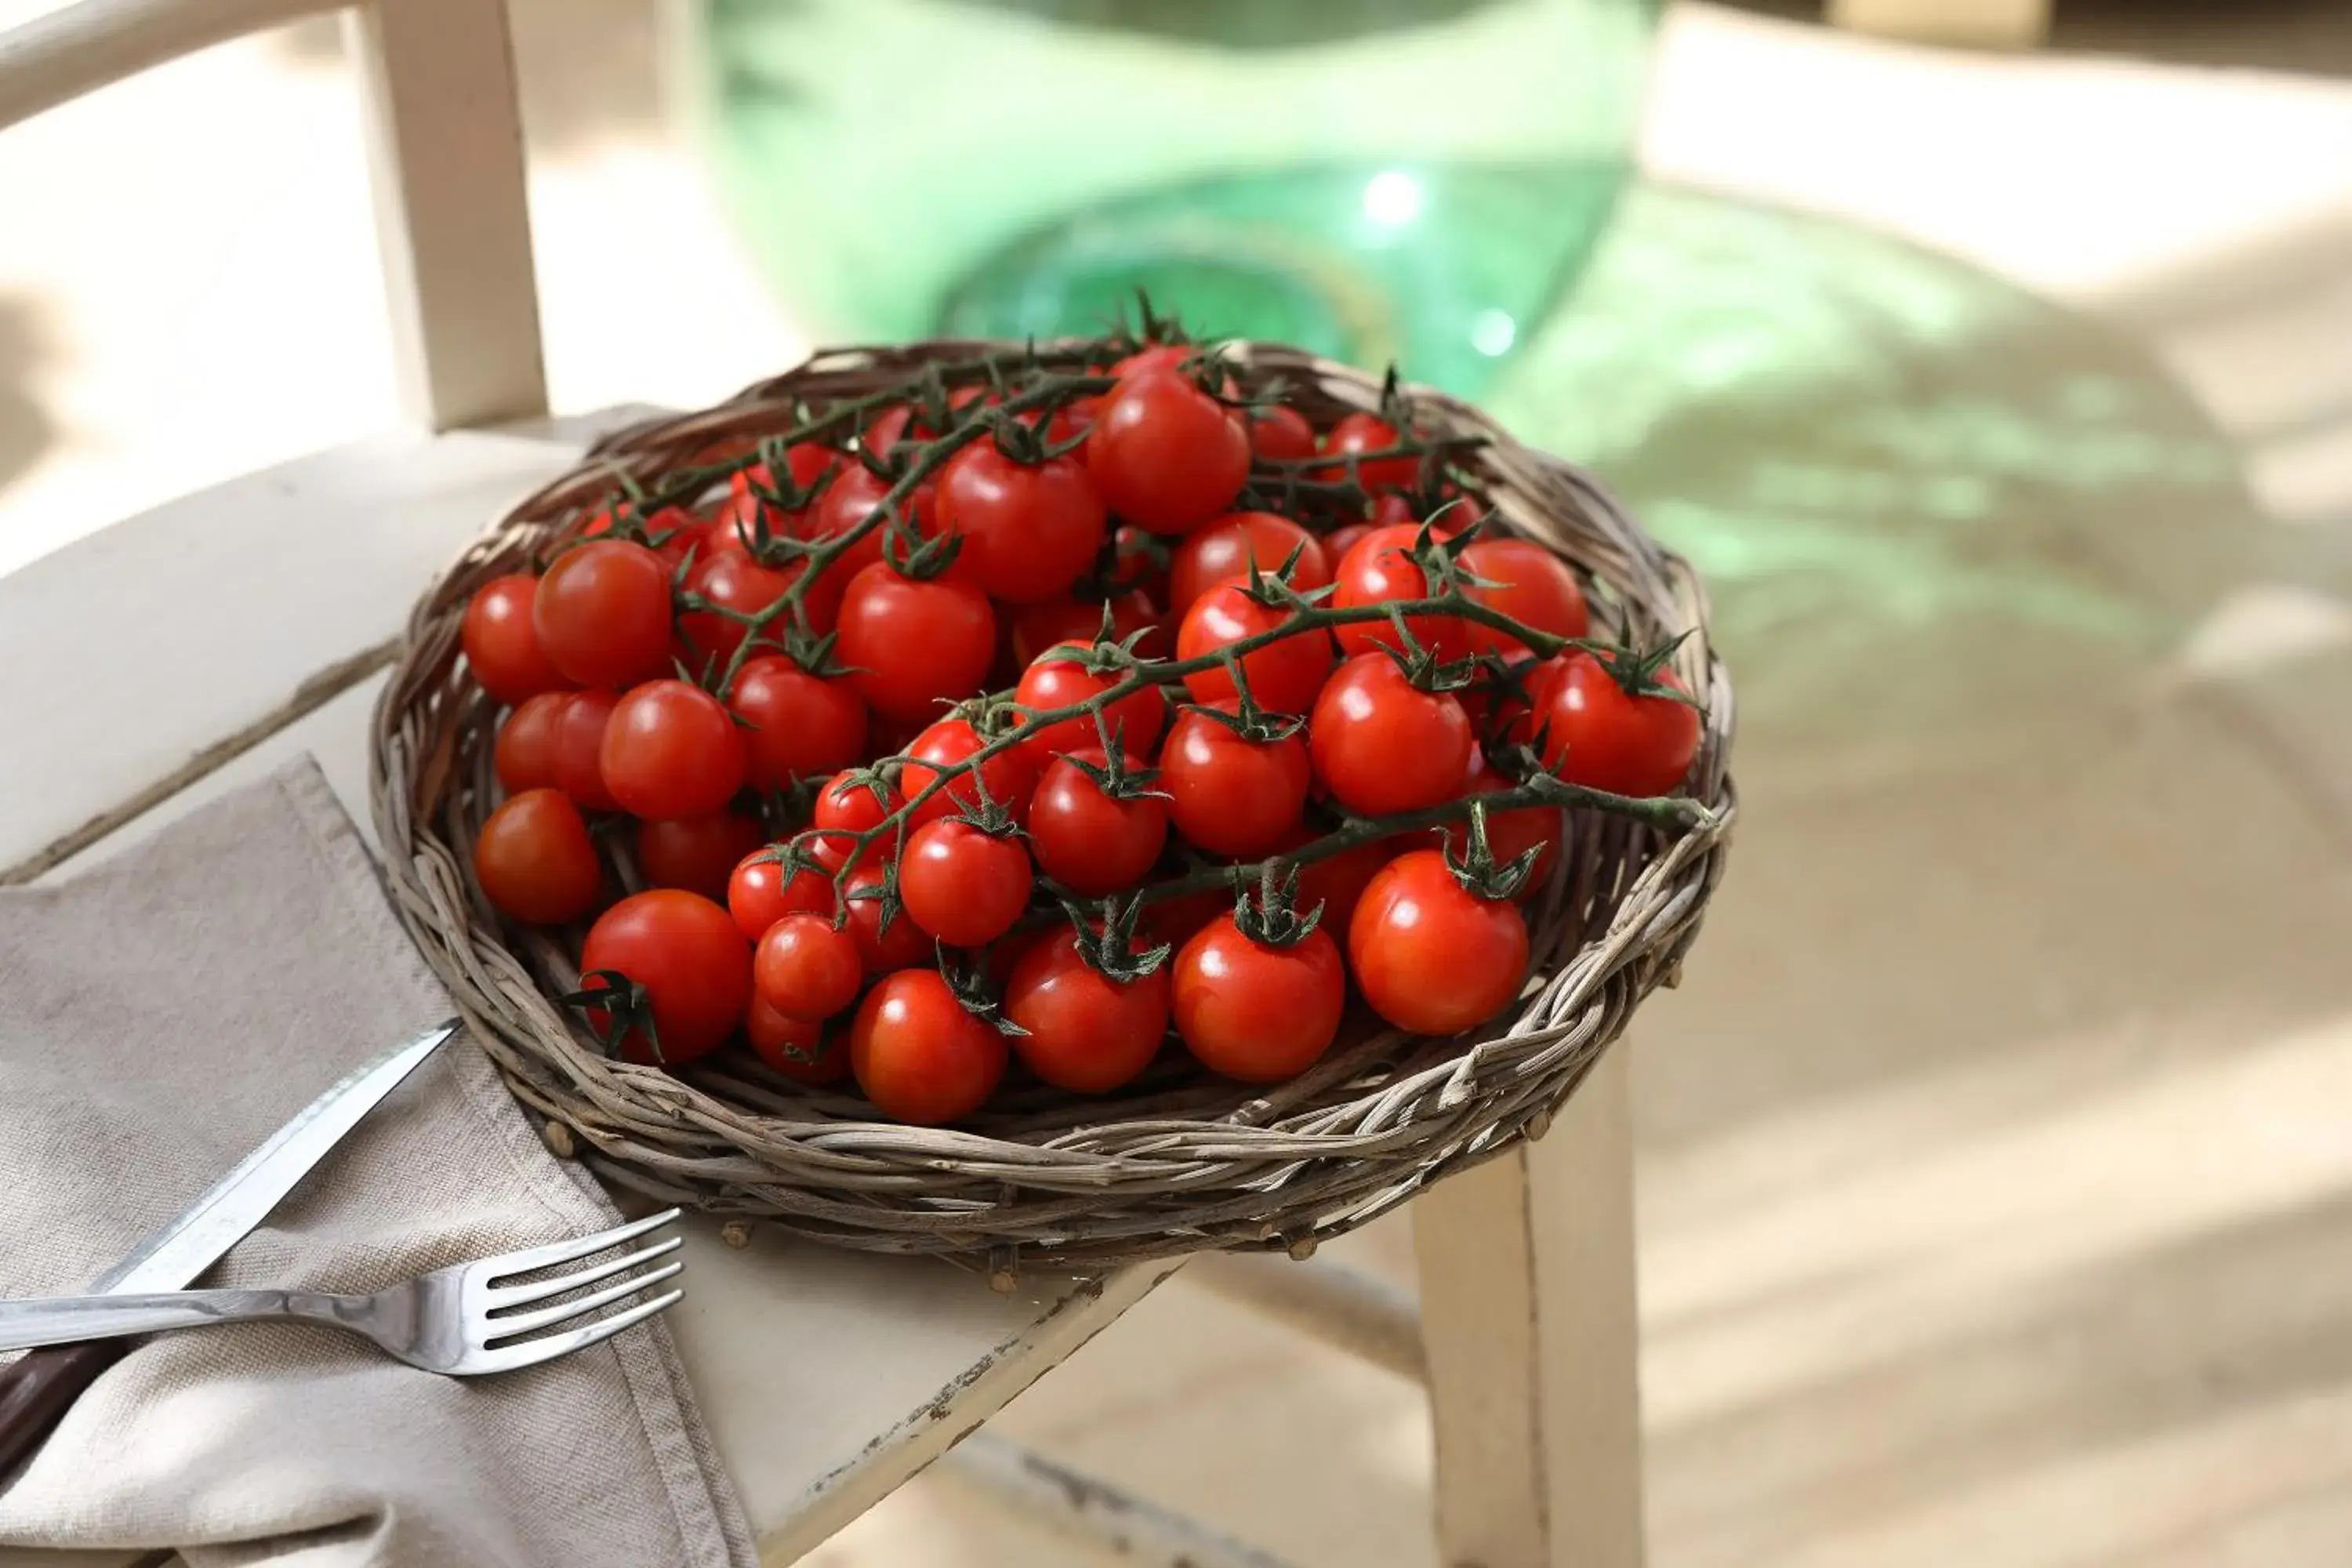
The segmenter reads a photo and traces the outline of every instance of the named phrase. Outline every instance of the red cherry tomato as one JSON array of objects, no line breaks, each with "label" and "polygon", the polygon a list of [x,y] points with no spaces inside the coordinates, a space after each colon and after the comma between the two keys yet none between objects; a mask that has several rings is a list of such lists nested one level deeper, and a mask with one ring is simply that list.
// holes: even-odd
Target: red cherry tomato
[{"label": "red cherry tomato", "polygon": [[994,598],[1014,604],[1035,604],[1066,593],[1092,564],[1106,535],[1105,507],[1084,465],[1074,457],[1053,458],[1033,467],[1017,463],[985,437],[959,451],[940,473],[938,514],[941,529],[963,537],[959,560],[974,584]]},{"label": "red cherry tomato", "polygon": [[1169,594],[1170,612],[1180,618],[1206,590],[1230,578],[1245,578],[1253,561],[1269,575],[1297,554],[1289,583],[1302,593],[1324,586],[1331,582],[1331,568],[1322,542],[1297,523],[1276,513],[1242,511],[1221,518],[1185,538],[1174,552]]},{"label": "red cherry tomato", "polygon": [[1111,366],[1108,374],[1117,379],[1139,378],[1150,373],[1178,370],[1187,361],[1201,353],[1196,346],[1189,343],[1162,343],[1147,346],[1125,356]]},{"label": "red cherry tomato", "polygon": [[828,1034],[822,1021],[794,1019],[777,1012],[755,994],[749,1004],[745,1026],[755,1054],[771,1068],[785,1078],[815,1088],[837,1083],[849,1076],[850,1065],[846,1040],[841,1033]]},{"label": "red cherry tomato", "polygon": [[660,679],[636,686],[620,700],[606,728],[600,752],[601,774],[622,807],[641,817],[661,819],[707,815],[721,809],[743,785],[746,768],[745,747],[737,726],[725,707],[703,689],[678,679]]},{"label": "red cherry tomato", "polygon": [[551,691],[524,699],[501,724],[495,742],[494,766],[500,784],[510,795],[540,787],[559,787],[558,747],[562,719],[572,700],[572,692]]},{"label": "red cherry tomato", "polygon": [[1111,393],[1091,426],[1087,450],[1089,470],[1109,509],[1125,521],[1159,533],[1184,533],[1229,510],[1247,479],[1251,450],[1242,418],[1179,374],[1161,371],[1125,380]]},{"label": "red cherry tomato", "polygon": [[[845,465],[812,508],[804,524],[810,542],[819,543],[854,532],[878,509],[891,489],[891,483],[855,462]],[[883,561],[886,523],[877,522],[827,567],[824,574],[837,583],[846,585],[865,567]],[[934,486],[920,485],[904,512],[919,533],[928,539],[933,531]]]},{"label": "red cherry tomato", "polygon": [[[1324,438],[1322,454],[1332,458],[1358,458],[1362,454],[1387,450],[1399,446],[1403,438],[1396,426],[1372,414],[1359,411],[1344,416]],[[1395,456],[1332,465],[1316,471],[1325,482],[1348,482],[1350,479],[1369,493],[1409,489],[1417,481],[1421,459],[1411,456]]]},{"label": "red cherry tomato", "polygon": [[1453,798],[1468,776],[1474,746],[1472,726],[1460,702],[1450,693],[1425,692],[1413,688],[1395,661],[1384,652],[1358,655],[1342,665],[1320,692],[1308,725],[1309,748],[1317,776],[1343,808],[1357,816],[1380,816],[1431,806]]},{"label": "red cherry tomato", "polygon": [[[744,616],[770,611],[806,571],[806,561],[795,561],[775,570],[762,565],[740,552],[722,552],[690,569],[687,588],[712,604]],[[704,661],[728,659],[751,634],[751,627],[715,610],[689,610],[679,617],[678,629],[691,652],[698,671]],[[811,633],[821,636],[834,629],[838,615],[841,578],[828,572],[803,595],[802,605]],[[764,645],[779,643],[793,625],[790,611],[780,612],[761,633]]]},{"label": "red cherry tomato", "polygon": [[[1016,668],[1024,668],[1053,647],[1065,642],[1092,644],[1102,628],[1103,601],[1066,596],[1013,608],[1008,617],[1010,651]],[[1164,657],[1169,644],[1157,605],[1144,592],[1129,589],[1110,599],[1113,640],[1123,642],[1139,632],[1147,633],[1134,646],[1142,657]]]},{"label": "red cherry tomato", "polygon": [[1526,921],[1514,903],[1476,897],[1460,886],[1440,851],[1419,848],[1397,858],[1372,880],[1354,911],[1348,931],[1348,960],[1365,1001],[1391,1026],[1424,1035],[1452,1035],[1486,1022],[1517,995],[1529,957]]},{"label": "red cherry tomato", "polygon": [[746,752],[748,781],[757,788],[784,790],[806,779],[836,772],[855,764],[864,752],[868,729],[866,705],[845,680],[818,678],[782,655],[756,655],[745,661],[737,675],[729,707],[747,723],[741,731]]},{"label": "red cherry tomato", "polygon": [[1293,945],[1275,946],[1250,941],[1229,912],[1211,922],[1188,941],[1175,960],[1171,1003],[1178,1033],[1194,1056],[1215,1072],[1248,1083],[1270,1083],[1294,1077],[1322,1058],[1336,1036],[1346,1003],[1346,974],[1336,942],[1319,925]]},{"label": "red cherry tomato", "polygon": [[1373,531],[1376,525],[1370,521],[1344,524],[1323,536],[1322,542],[1328,560],[1336,567],[1356,542]]},{"label": "red cherry tomato", "polygon": [[767,833],[757,819],[740,812],[723,812],[695,817],[640,822],[635,842],[637,864],[648,886],[684,889],[720,902],[727,898],[732,874],[740,860],[763,847]]},{"label": "red cherry tomato", "polygon": [[[1589,612],[1582,591],[1571,569],[1549,549],[1530,540],[1503,537],[1474,541],[1464,551],[1458,563],[1467,574],[1495,585],[1468,589],[1471,599],[1540,631],[1564,637],[1583,638],[1589,630]],[[1524,643],[1497,628],[1472,620],[1465,623],[1472,648],[1507,657],[1528,651]]]},{"label": "red cherry tomato", "polygon": [[476,879],[494,906],[514,918],[537,924],[558,925],[581,918],[594,907],[602,889],[603,868],[578,809],[567,796],[554,788],[534,788],[509,798],[488,817],[477,838],[473,858]]},{"label": "red cherry tomato", "polygon": [[1076,1093],[1104,1094],[1131,1082],[1155,1058],[1166,1033],[1170,1016],[1170,977],[1166,963],[1130,982],[1115,981],[1088,967],[1078,954],[1076,931],[1066,928],[1029,948],[1014,967],[1004,994],[1003,1015],[1027,1033],[1012,1037],[1013,1050],[1045,1082]]},{"label": "red cherry tomato", "polygon": [[1038,867],[1057,883],[1080,896],[1093,897],[1133,888],[1147,876],[1160,856],[1169,831],[1166,802],[1154,794],[1114,800],[1071,759],[1075,757],[1100,767],[1106,760],[1103,752],[1092,749],[1053,759],[1045,768],[1030,805],[1027,829]]},{"label": "red cherry tomato", "polygon": [[1167,943],[1181,949],[1193,935],[1233,908],[1234,896],[1230,889],[1215,888],[1150,902],[1145,906],[1140,923],[1152,943]]},{"label": "red cherry tomato", "polygon": [[[1311,707],[1335,661],[1328,637],[1312,629],[1284,637],[1240,656],[1241,669],[1258,705],[1272,712],[1304,713]],[[1239,641],[1280,628],[1289,617],[1289,610],[1258,604],[1241,584],[1230,582],[1210,588],[1194,602],[1183,618],[1177,638],[1177,658],[1188,660],[1211,655]],[[1184,676],[1186,688],[1197,702],[1214,702],[1238,696],[1232,676],[1223,663]]]},{"label": "red cherry tomato", "polygon": [[[745,1018],[751,985],[751,948],[725,910],[695,893],[656,889],[621,900],[596,921],[583,942],[581,958],[583,991],[606,989],[605,973],[617,973],[644,988],[656,1039],[634,1027],[623,1037],[621,1055],[625,1061],[659,1061],[673,1068],[704,1055],[719,1046]],[[591,1024],[603,1024],[600,1010],[590,1010]]]},{"label": "red cherry tomato", "polygon": [[1249,420],[1249,437],[1255,458],[1260,461],[1286,461],[1302,459],[1317,455],[1317,439],[1311,425],[1297,410],[1282,405],[1275,405],[1254,412]]},{"label": "red cherry tomato", "polygon": [[[1311,778],[1306,743],[1297,733],[1267,742],[1252,742],[1199,710],[1185,710],[1172,723],[1160,760],[1160,787],[1169,795],[1169,815],[1177,830],[1196,847],[1212,853],[1244,859],[1270,852],[1298,825]],[[1222,711],[1234,712],[1235,704],[1222,702],[1213,705]]]},{"label": "red cherry tomato", "polygon": [[614,694],[603,691],[584,691],[574,694],[556,721],[556,754],[557,785],[583,810],[614,811],[621,808],[603,775],[601,763],[603,743],[618,700]]},{"label": "red cherry tomato", "polygon": [[993,661],[997,625],[988,599],[975,588],[945,578],[920,581],[906,578],[884,563],[866,567],[849,584],[840,615],[837,651],[842,663],[856,671],[849,679],[874,710],[901,722],[919,722],[936,716],[941,703],[978,692]]},{"label": "red cherry tomato", "polygon": [[1029,853],[1016,838],[992,837],[958,817],[928,822],[912,833],[899,864],[899,886],[907,914],[923,931],[951,947],[980,947],[1007,932],[1025,910],[1034,884],[1034,870]]},{"label": "red cherry tomato", "polygon": [[[1355,608],[1430,597],[1426,574],[1412,555],[1420,531],[1409,524],[1376,529],[1355,542],[1334,568],[1335,591],[1329,602],[1334,608]],[[1422,647],[1445,660],[1459,658],[1472,651],[1468,624],[1454,616],[1426,612],[1405,616],[1406,628]],[[1398,644],[1391,621],[1382,619],[1340,625],[1333,632],[1343,654],[1351,656]]]},{"label": "red cherry tomato", "polygon": [[739,863],[730,879],[726,900],[731,916],[747,939],[756,942],[778,921],[793,912],[814,913],[830,921],[836,910],[835,889],[827,873],[805,867],[787,879],[782,863],[756,851]]},{"label": "red cherry tomato", "polygon": [[[1166,722],[1166,703],[1157,688],[1147,687],[1118,700],[1103,710],[1100,729],[1091,715],[1061,720],[1036,731],[1021,743],[1037,766],[1057,754],[1102,746],[1103,731],[1117,735],[1129,759],[1148,759]],[[1066,645],[1041,656],[1024,671],[1013,695],[1016,703],[1034,713],[1084,702],[1124,682],[1128,675],[1116,669],[1097,674],[1086,668],[1083,648]]]},{"label": "red cherry tomato", "polygon": [[[1633,797],[1669,795],[1683,782],[1696,753],[1701,728],[1699,712],[1681,701],[1660,696],[1629,696],[1592,654],[1578,651],[1538,664],[1527,682],[1533,711],[1517,722],[1520,740],[1542,732],[1544,764],[1567,782]],[[1680,691],[1685,685],[1671,670],[1661,668],[1656,679]]]},{"label": "red cherry tomato", "polygon": [[935,951],[931,938],[909,918],[903,909],[895,911],[886,926],[882,920],[882,902],[879,896],[856,896],[881,887],[886,877],[880,866],[866,864],[851,872],[843,888],[847,909],[846,926],[856,943],[867,974],[877,974],[933,962]]},{"label": "red cherry tomato", "polygon": [[[813,810],[812,826],[821,833],[813,848],[817,859],[836,870],[857,846],[847,835],[864,833],[877,827],[904,803],[898,790],[886,784],[879,786],[853,782],[846,773],[835,774],[818,793]],[[894,848],[889,836],[879,836],[866,843],[858,857],[862,863],[876,863]]]},{"label": "red cherry tomato", "polygon": [[753,989],[758,999],[786,1018],[806,1021],[823,1020],[845,1010],[855,1001],[864,979],[863,961],[855,938],[846,929],[836,929],[829,919],[810,912],[786,915],[766,931],[754,950]]},{"label": "red cherry tomato", "polygon": [[496,577],[476,591],[462,622],[461,647],[478,683],[499,703],[513,707],[536,695],[563,689],[570,684],[541,651],[532,626],[532,607],[539,586],[537,578],[520,574]]},{"label": "red cherry tomato", "polygon": [[531,623],[539,646],[551,664],[571,680],[588,687],[621,687],[652,678],[669,668],[672,623],[670,565],[650,548],[626,540],[597,540],[563,551],[547,568],[531,604]]},{"label": "red cherry tomato", "polygon": [[[1015,744],[996,752],[977,766],[978,785],[970,773],[960,775],[914,809],[910,820],[917,826],[958,813],[974,813],[981,808],[982,792],[990,802],[1011,811],[1016,822],[1024,818],[1036,782],[1036,764],[1027,751]],[[939,776],[938,768],[962,762],[982,749],[985,743],[967,721],[950,717],[929,725],[903,753],[913,760],[903,765],[898,784],[902,797],[911,802]]]},{"label": "red cherry tomato", "polygon": [[[722,548],[750,549],[756,543],[761,521],[764,521],[769,537],[794,537],[806,532],[806,510],[784,511],[758,498],[756,489],[781,490],[767,464],[753,464],[730,477],[728,496],[713,520],[712,538]],[[842,461],[840,454],[815,443],[803,442],[791,447],[785,455],[792,488],[804,489]]]},{"label": "red cherry tomato", "polygon": [[910,969],[888,974],[871,991],[858,1011],[851,1033],[850,1053],[854,1074],[866,1095],[887,1117],[915,1125],[939,1125],[962,1118],[982,1108],[1001,1079],[1009,1056],[1005,1037],[993,1026],[970,1013],[937,971]]},{"label": "red cherry tomato", "polygon": [[1334,933],[1335,941],[1344,936],[1357,904],[1372,879],[1396,856],[1415,846],[1410,836],[1400,836],[1365,843],[1301,867],[1297,901],[1301,913],[1321,907],[1321,927]]},{"label": "red cherry tomato", "polygon": [[[1566,813],[1557,807],[1538,805],[1491,812],[1487,820],[1489,852],[1497,863],[1509,863],[1531,848],[1540,850],[1522,888],[1521,900],[1537,895],[1547,887],[1565,845],[1567,831]],[[1512,781],[1489,771],[1479,758],[1456,797],[1505,791],[1513,787]],[[1467,821],[1429,830],[1425,837],[1429,847],[1443,848],[1463,842],[1468,829]]]}]

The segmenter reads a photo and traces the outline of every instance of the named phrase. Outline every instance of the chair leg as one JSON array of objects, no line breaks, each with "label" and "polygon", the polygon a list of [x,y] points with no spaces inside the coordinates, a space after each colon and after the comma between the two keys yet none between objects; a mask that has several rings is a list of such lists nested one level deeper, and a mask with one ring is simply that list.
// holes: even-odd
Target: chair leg
[{"label": "chair leg", "polygon": [[1442,1183],[1414,1203],[1412,1213],[1436,1449],[1436,1526],[1443,1568],[1641,1568],[1643,1546],[1627,1047],[1619,1043],[1597,1064],[1543,1139]]}]

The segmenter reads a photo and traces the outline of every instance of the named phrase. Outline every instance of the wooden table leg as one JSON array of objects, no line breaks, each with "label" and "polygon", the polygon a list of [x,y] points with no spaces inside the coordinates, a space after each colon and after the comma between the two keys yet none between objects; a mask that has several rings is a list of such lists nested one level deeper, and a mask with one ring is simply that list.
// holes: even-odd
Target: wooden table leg
[{"label": "wooden table leg", "polygon": [[1444,1182],[1416,1201],[1412,1212],[1436,1448],[1436,1524],[1443,1568],[1639,1568],[1644,1557],[1627,1046],[1620,1042],[1596,1066],[1542,1140]]}]

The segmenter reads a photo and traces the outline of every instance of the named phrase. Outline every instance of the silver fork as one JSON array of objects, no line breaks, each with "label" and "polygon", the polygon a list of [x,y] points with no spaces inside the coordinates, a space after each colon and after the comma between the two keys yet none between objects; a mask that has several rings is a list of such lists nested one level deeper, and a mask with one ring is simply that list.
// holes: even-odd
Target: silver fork
[{"label": "silver fork", "polygon": [[516,1310],[620,1275],[676,1250],[682,1244],[676,1235],[605,1261],[529,1283],[501,1285],[496,1282],[585,1259],[658,1230],[679,1217],[676,1208],[599,1233],[436,1270],[374,1293],[343,1295],[292,1290],[212,1289],[137,1295],[105,1295],[0,1301],[0,1351],[234,1322],[295,1320],[327,1324],[361,1333],[408,1365],[446,1375],[474,1376],[530,1366],[594,1345],[667,1309],[683,1297],[679,1288],[582,1327],[525,1339],[623,1300],[682,1271],[680,1261],[622,1279],[573,1300]]}]

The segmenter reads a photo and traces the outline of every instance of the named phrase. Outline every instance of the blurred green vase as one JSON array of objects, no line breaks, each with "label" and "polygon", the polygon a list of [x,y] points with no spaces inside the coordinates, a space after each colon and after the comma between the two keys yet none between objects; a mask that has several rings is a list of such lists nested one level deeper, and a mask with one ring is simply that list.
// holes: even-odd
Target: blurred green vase
[{"label": "blurred green vase", "polygon": [[722,195],[796,320],[828,342],[949,335],[1028,336],[1097,330],[1129,308],[1139,287],[1199,333],[1284,339],[1473,395],[1559,306],[1591,253],[1628,178],[1658,0],[703,0],[696,53]]}]

